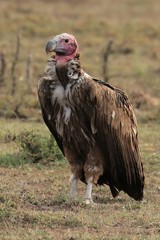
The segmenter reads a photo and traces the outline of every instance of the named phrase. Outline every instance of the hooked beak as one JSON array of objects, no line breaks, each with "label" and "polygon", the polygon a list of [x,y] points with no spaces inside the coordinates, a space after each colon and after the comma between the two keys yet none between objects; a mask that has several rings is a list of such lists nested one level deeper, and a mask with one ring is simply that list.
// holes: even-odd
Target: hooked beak
[{"label": "hooked beak", "polygon": [[49,40],[46,46],[46,52],[47,54],[51,52],[56,51],[57,44],[55,40],[54,39],[50,39],[52,40]]},{"label": "hooked beak", "polygon": [[64,49],[60,46],[59,47],[58,40],[55,38],[51,39],[50,39],[47,44],[46,47],[46,52],[47,54],[53,52],[54,52],[58,55],[65,55],[65,53]]}]

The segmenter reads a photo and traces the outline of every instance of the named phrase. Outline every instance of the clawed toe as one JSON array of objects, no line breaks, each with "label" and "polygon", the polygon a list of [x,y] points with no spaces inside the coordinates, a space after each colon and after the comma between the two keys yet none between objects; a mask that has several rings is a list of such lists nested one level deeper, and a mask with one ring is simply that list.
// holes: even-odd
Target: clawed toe
[{"label": "clawed toe", "polygon": [[85,198],[84,201],[86,205],[97,205],[97,204],[93,202],[92,198]]}]

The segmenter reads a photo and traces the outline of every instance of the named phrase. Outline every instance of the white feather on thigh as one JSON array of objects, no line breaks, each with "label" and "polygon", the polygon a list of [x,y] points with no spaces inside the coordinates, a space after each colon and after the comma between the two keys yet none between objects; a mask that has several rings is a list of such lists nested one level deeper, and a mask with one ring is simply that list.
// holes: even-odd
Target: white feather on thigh
[{"label": "white feather on thigh", "polygon": [[84,199],[85,197],[85,203],[88,204],[93,203],[92,196],[92,187],[93,177],[91,177],[87,180],[87,184],[85,196]]},{"label": "white feather on thigh", "polygon": [[72,174],[70,179],[71,187],[70,191],[70,195],[72,199],[76,199],[77,195],[78,195],[78,191],[77,187],[78,185],[78,178],[75,178],[77,177],[73,174]]},{"label": "white feather on thigh", "polygon": [[100,150],[96,145],[89,153],[87,157],[87,162],[86,160],[84,168],[85,176],[87,184],[85,196],[85,200],[86,204],[93,203],[92,196],[92,189],[93,183],[97,184],[97,182],[100,176],[103,175],[103,166],[102,166],[104,158]]}]

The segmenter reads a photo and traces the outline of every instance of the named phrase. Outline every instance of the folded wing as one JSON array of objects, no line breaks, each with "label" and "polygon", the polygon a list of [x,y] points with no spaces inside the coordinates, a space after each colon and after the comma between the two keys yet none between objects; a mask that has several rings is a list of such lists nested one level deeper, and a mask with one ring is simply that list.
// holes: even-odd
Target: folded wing
[{"label": "folded wing", "polygon": [[137,200],[141,200],[143,196],[144,181],[143,168],[140,158],[138,146],[137,127],[136,119],[131,105],[128,100],[127,96],[121,90],[114,88],[108,84],[102,81],[94,79],[90,79],[92,78],[88,76],[86,78],[86,86],[84,85],[81,90],[83,92],[82,95],[86,95],[85,102],[83,108],[90,119],[91,131],[95,136],[95,140],[101,148],[105,157],[104,170],[104,174],[99,179],[98,184],[109,184],[113,197],[117,195],[118,191],[122,190],[132,197]]}]

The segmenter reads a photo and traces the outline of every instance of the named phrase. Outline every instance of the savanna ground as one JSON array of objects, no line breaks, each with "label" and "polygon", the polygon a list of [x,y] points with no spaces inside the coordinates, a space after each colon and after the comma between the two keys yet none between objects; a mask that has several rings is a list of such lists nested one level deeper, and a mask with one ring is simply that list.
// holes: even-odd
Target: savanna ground
[{"label": "savanna ground", "polygon": [[[106,239],[160,240],[160,49],[160,0],[130,0],[115,1],[107,0],[99,0],[41,1],[18,1],[0,0],[0,28],[1,32],[0,45],[0,52],[5,55],[6,66],[0,90],[0,218],[0,239],[7,240],[11,239],[16,240],[42,239],[47,240],[55,239],[74,240]],[[79,199],[73,203],[69,197],[69,181],[70,173],[69,166],[60,153],[42,120],[36,93],[37,79],[42,75],[47,59],[44,49],[46,43],[49,38],[62,32],[69,32],[76,36],[80,46],[82,63],[86,71],[91,75],[98,78],[103,78],[102,71],[102,53],[109,39],[113,40],[112,50],[108,64],[109,83],[122,88],[128,95],[133,103],[138,120],[139,132],[139,145],[145,173],[145,182],[144,201],[136,202],[123,193],[116,199],[112,199],[108,187],[94,187],[94,201],[98,204],[94,206],[87,206],[83,204],[83,198],[85,186],[79,182]],[[16,80],[14,87],[15,93],[13,93],[13,75],[11,71],[15,57],[16,47],[16,35],[20,30],[20,47],[14,75]],[[29,80],[27,80],[26,73],[27,58],[32,55]]]}]

